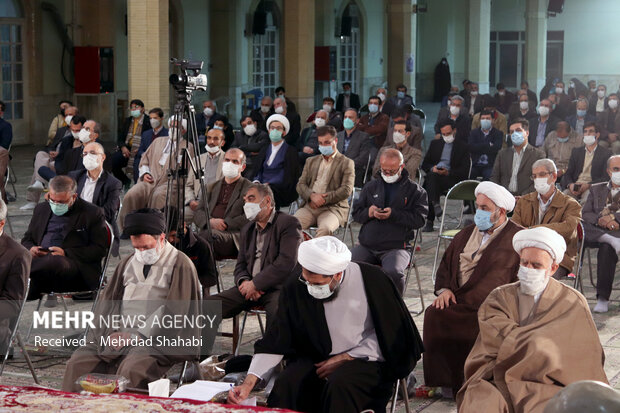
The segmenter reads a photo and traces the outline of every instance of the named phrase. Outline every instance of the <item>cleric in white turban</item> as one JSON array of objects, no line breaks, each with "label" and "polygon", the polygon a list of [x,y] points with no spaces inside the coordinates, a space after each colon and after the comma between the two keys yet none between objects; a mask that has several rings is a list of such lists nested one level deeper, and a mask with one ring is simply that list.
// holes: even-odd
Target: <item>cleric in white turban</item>
[{"label": "cleric in white turban", "polygon": [[255,354],[243,384],[229,391],[229,402],[237,404],[244,400],[259,380],[268,380],[283,358],[287,360],[286,367],[276,380],[267,402],[268,406],[307,412],[357,412],[365,410],[385,411],[395,380],[406,377],[413,369],[422,352],[421,339],[408,311],[391,279],[378,267],[366,264],[351,262],[351,254],[346,245],[333,236],[325,236],[303,242],[298,248],[298,259],[303,273],[293,275],[281,291],[277,316],[266,332],[264,338],[255,343]]},{"label": "cleric in white turban", "polygon": [[277,122],[281,124],[284,129],[282,136],[283,136],[287,135],[290,129],[290,123],[288,119],[283,115],[279,114],[273,114],[268,118],[266,123],[266,127],[268,131],[270,130],[270,126],[273,122]]},{"label": "cleric in white turban", "polygon": [[550,399],[565,386],[581,380],[596,380],[608,383],[603,367],[604,355],[597,332],[585,298],[577,291],[551,278],[562,259],[566,248],[564,238],[555,231],[545,227],[521,230],[513,237],[513,247],[520,254],[519,281],[499,287],[490,293],[478,311],[479,335],[465,363],[465,383],[457,395],[458,412],[462,413],[485,412],[542,412]]}]

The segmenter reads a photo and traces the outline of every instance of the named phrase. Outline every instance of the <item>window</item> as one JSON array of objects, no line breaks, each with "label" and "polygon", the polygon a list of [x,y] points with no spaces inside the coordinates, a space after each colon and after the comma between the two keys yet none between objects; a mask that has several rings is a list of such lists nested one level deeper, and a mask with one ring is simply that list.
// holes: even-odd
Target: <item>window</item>
[{"label": "window", "polygon": [[4,118],[8,120],[13,119],[22,119],[24,110],[24,94],[22,40],[22,25],[18,23],[9,23],[0,19],[0,67],[1,65],[0,94],[1,99],[6,105]]},{"label": "window", "polygon": [[359,93],[360,68],[359,64],[360,54],[360,29],[358,13],[358,8],[353,2],[346,7],[341,20],[341,33],[340,37],[338,65],[339,80],[341,85],[345,82],[350,82],[353,93]]},{"label": "window", "polygon": [[520,88],[520,83],[525,77],[525,65],[523,64],[525,53],[525,32],[511,31],[513,32],[504,31],[500,32],[491,32],[489,80],[492,87],[499,83],[504,83],[507,88]]},{"label": "window", "polygon": [[253,35],[253,86],[261,89],[264,95],[275,96],[275,89],[279,83],[278,57],[279,49],[279,32],[273,21],[273,16],[270,11],[266,17],[266,22],[265,33],[261,35],[257,34]]}]

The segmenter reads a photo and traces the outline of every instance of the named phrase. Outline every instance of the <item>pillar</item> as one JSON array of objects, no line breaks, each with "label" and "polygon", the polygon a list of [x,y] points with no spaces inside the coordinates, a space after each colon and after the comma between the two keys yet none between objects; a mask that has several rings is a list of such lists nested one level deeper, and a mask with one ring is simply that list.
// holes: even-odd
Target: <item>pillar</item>
[{"label": "pillar", "polygon": [[547,0],[527,0],[526,7],[526,54],[525,58],[526,70],[526,78],[532,90],[539,91],[544,87],[546,79],[546,58],[547,36]]},{"label": "pillar", "polygon": [[171,72],[171,66],[169,62],[169,0],[129,0],[127,4],[128,52],[128,79],[129,99],[141,99],[145,104],[147,108],[160,107],[167,113],[169,112],[169,76]]},{"label": "pillar", "polygon": [[467,61],[467,78],[479,84],[479,93],[484,94],[489,93],[489,65],[490,43],[491,13],[491,0],[470,0],[469,5],[469,31]]},{"label": "pillar", "polygon": [[315,7],[314,0],[283,0],[283,34],[282,38],[284,43],[282,65],[282,84],[286,90],[286,95],[295,102],[298,112],[303,120],[314,111],[314,57],[315,35]]},{"label": "pillar", "polygon": [[413,13],[413,6],[418,0],[390,0],[387,5],[387,56],[387,75],[389,94],[393,96],[396,92],[396,85],[402,83],[406,85],[408,89],[408,93],[416,100],[415,88],[417,59],[416,52],[416,26],[417,18],[415,13]]}]

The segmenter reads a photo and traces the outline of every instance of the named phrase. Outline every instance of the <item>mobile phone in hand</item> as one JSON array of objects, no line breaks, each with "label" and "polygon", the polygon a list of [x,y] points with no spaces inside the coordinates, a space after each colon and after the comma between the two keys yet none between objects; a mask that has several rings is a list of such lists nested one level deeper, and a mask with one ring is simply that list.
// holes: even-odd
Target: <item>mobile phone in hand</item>
[{"label": "mobile phone in hand", "polygon": [[580,190],[581,186],[581,184],[574,184],[573,186],[573,190],[576,192]]},{"label": "mobile phone in hand", "polygon": [[43,247],[39,247],[39,251],[42,252],[48,252],[49,254],[50,250],[50,249],[46,247],[45,248]]}]

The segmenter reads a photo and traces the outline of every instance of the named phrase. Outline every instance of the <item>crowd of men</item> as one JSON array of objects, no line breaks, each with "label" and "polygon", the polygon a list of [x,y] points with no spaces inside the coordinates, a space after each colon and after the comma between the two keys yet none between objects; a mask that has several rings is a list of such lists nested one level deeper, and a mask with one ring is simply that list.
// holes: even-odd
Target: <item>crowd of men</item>
[{"label": "crowd of men", "polygon": [[[241,403],[255,386],[279,372],[268,401],[269,406],[316,412],[383,411],[396,381],[408,377],[423,354],[425,383],[456,399],[461,411],[540,411],[561,388],[578,380],[608,381],[603,370],[604,355],[586,300],[579,292],[557,281],[572,275],[582,226],[587,247],[598,248],[596,312],[607,313],[620,246],[620,123],[617,94],[608,94],[604,85],[587,88],[574,78],[567,91],[559,79],[541,90],[540,102],[525,82],[515,94],[499,83],[496,95],[480,95],[477,83],[467,81],[447,95],[434,127],[435,136],[423,151],[423,127],[405,85],[397,85],[394,97],[380,87],[364,107],[347,82],[335,100],[327,96],[303,129],[300,114],[280,86],[275,98],[264,96],[259,107],[241,118],[237,132],[210,100],[196,117],[197,140],[187,140],[188,118],[171,117],[166,124],[163,110],[133,99],[114,148],[107,152],[100,139],[101,126],[68,101],[62,101],[50,127],[47,145],[37,152],[24,210],[35,210],[20,245],[1,231],[7,218],[4,187],[0,204],[0,302],[7,315],[0,323],[0,333],[12,329],[20,300],[45,298],[52,307],[58,293],[99,289],[102,260],[110,250],[119,256],[118,239],[129,239],[135,252],[122,258],[100,295],[102,301],[162,300],[187,302],[187,315],[202,311],[192,303],[221,304],[224,319],[260,306],[268,315],[265,336],[257,342],[246,380],[229,391],[230,403]],[[469,212],[474,215],[473,223],[459,230],[443,254],[435,276],[435,301],[426,309],[422,339],[403,301],[413,242],[419,231],[432,232],[444,213],[440,200],[455,185],[467,179],[479,180]],[[101,345],[88,345],[76,351],[67,364],[63,390],[77,392],[76,378],[91,371],[127,376],[131,387],[144,388],[180,361],[194,361],[194,357],[153,354],[136,349],[101,349]],[[175,155],[185,148],[202,167],[202,176],[177,181],[167,173],[183,162]],[[235,258],[234,287],[211,295],[218,278],[215,261]],[[352,251],[333,234],[353,221],[360,225],[358,241]],[[6,169],[2,156],[10,148],[10,123],[0,120],[0,182]],[[149,333],[115,331],[109,337],[128,338]],[[571,357],[578,348],[584,357]]]}]

